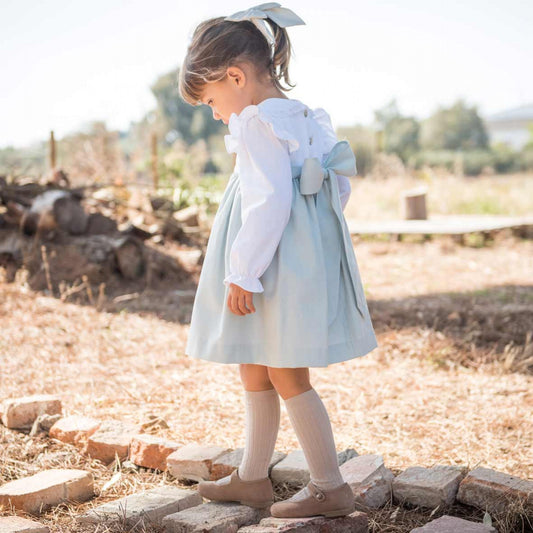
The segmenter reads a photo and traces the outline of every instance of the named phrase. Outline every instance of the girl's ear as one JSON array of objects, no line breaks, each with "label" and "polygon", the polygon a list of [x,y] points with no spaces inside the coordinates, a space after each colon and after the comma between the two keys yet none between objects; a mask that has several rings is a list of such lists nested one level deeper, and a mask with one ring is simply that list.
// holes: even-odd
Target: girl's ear
[{"label": "girl's ear", "polygon": [[242,88],[246,81],[246,76],[242,69],[236,66],[232,66],[227,68],[227,74],[231,82],[235,84],[238,87]]}]

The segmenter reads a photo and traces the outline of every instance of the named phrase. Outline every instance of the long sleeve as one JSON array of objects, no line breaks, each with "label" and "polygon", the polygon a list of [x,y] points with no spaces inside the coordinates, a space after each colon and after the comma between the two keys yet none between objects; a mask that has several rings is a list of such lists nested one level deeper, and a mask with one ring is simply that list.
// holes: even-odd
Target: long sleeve
[{"label": "long sleeve", "polygon": [[241,226],[232,244],[229,259],[229,272],[223,281],[227,287],[232,282],[250,292],[263,292],[264,289],[259,279],[271,262],[290,216],[292,201],[292,176],[288,142],[275,135],[272,125],[262,119],[261,115],[256,113],[249,116],[239,125],[239,144],[231,144],[228,136],[228,144],[236,150],[240,160],[239,173],[241,196]]}]

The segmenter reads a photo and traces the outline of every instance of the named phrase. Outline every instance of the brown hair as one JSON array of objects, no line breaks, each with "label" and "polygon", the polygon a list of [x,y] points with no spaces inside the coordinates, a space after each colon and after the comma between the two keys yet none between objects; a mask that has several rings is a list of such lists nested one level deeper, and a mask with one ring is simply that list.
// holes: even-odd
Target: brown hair
[{"label": "brown hair", "polygon": [[[178,90],[182,99],[194,106],[201,105],[200,99],[205,83],[220,81],[226,77],[226,68],[247,60],[254,68],[258,77],[268,72],[269,78],[276,87],[284,91],[289,91],[295,86],[290,83],[288,69],[292,48],[286,29],[279,26],[270,19],[264,19],[271,25],[275,39],[274,58],[270,60],[271,50],[270,45],[259,29],[249,20],[234,21],[224,20],[222,16],[202,21],[195,29],[178,77]],[[291,88],[283,88],[280,83],[282,77]]]}]

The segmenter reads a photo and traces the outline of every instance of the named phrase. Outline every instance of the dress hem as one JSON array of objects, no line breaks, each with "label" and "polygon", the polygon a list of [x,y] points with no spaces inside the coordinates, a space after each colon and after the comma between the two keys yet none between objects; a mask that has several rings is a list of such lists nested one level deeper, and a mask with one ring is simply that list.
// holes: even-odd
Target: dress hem
[{"label": "dress hem", "polygon": [[252,345],[254,349],[249,345],[226,345],[224,350],[222,347],[215,353],[211,348],[212,357],[201,355],[188,347],[186,348],[185,355],[189,357],[224,364],[255,364],[267,366],[275,368],[298,368],[305,367],[324,368],[330,365],[361,357],[366,355],[379,346],[375,338],[368,339],[365,344],[358,344],[358,348],[354,349],[352,343],[342,343],[335,345],[330,345],[328,354],[330,358],[325,364],[321,364],[318,360],[310,360],[309,355],[309,350],[301,351],[305,356],[299,361],[293,357],[291,364],[283,363],[280,357],[277,360],[272,358],[272,352],[267,350],[260,345]]}]

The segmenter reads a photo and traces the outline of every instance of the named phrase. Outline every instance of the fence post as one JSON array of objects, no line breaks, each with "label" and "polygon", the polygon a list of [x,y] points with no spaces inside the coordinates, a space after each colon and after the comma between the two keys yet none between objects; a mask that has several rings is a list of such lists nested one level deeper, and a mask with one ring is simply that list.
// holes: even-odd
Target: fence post
[{"label": "fence post", "polygon": [[56,165],[56,148],[54,134],[53,130],[51,130],[50,133],[49,155],[50,161],[50,165],[52,173],[55,171]]},{"label": "fence post", "polygon": [[153,186],[156,191],[158,187],[158,172],[157,167],[158,169],[157,158],[157,136],[155,132],[151,132],[151,158],[152,170]]}]

